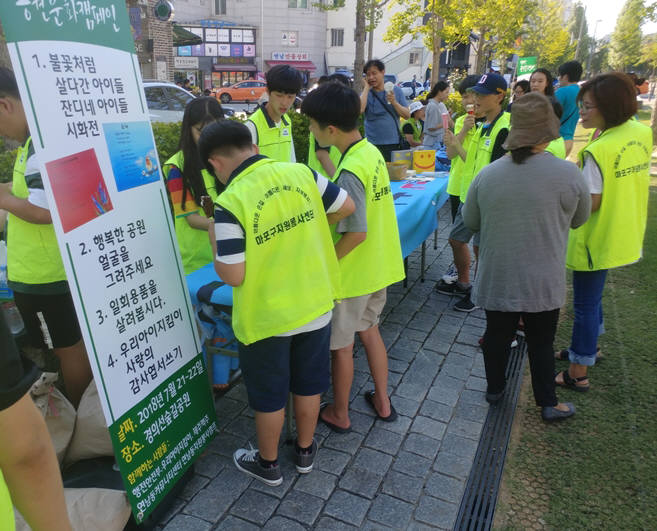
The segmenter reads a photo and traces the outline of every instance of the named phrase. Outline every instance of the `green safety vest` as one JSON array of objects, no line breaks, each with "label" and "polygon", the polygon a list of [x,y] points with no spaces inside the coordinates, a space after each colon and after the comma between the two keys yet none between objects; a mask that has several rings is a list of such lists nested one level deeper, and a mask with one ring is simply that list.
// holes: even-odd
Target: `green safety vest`
[{"label": "green safety vest", "polygon": [[284,115],[281,117],[281,121],[277,126],[267,114],[264,106],[261,106],[252,114],[249,120],[255,125],[258,135],[258,143],[259,153],[281,162],[291,162],[292,128],[289,118]]},{"label": "green safety vest", "polygon": [[[465,162],[458,154],[451,162],[447,191],[448,195],[460,196],[461,192],[462,178],[462,174],[465,166]],[[469,146],[477,127],[472,127],[467,133],[463,141],[463,149],[467,152]],[[469,115],[465,114],[456,119],[454,127],[454,134],[458,135],[463,127],[465,118]]]},{"label": "green safety vest", "polygon": [[244,282],[233,289],[233,330],[239,341],[246,344],[287,332],[308,323],[332,309],[339,291],[340,273],[321,196],[312,172],[302,164],[278,162],[268,158],[261,158],[247,167],[230,181],[216,202],[238,219],[245,232],[246,266]]},{"label": "green safety vest", "polygon": [[12,502],[9,491],[1,471],[0,472],[0,528],[4,531],[15,531],[15,522],[14,511]]},{"label": "green safety vest", "polygon": [[[313,133],[309,132],[309,137],[308,160],[307,165],[312,169],[330,179],[333,175],[327,175],[322,165],[317,157],[315,147],[315,139]],[[336,168],[342,155],[336,146],[330,146],[329,153],[330,158]]]},{"label": "green safety vest", "polygon": [[602,175],[604,186],[599,210],[593,213],[584,225],[570,231],[567,251],[566,264],[569,269],[580,271],[592,271],[613,268],[635,262],[641,258],[643,241],[646,228],[649,193],[652,134],[650,128],[634,120],[629,120],[623,124],[606,130],[595,140],[586,145],[578,155],[582,164],[585,153],[591,154]]},{"label": "green safety vest", "polygon": [[467,154],[462,175],[462,180],[460,194],[460,200],[464,204],[471,183],[479,172],[490,163],[493,150],[497,136],[501,130],[510,128],[510,113],[506,112],[502,112],[495,121],[488,135],[481,134],[484,132],[483,124],[477,126],[467,150]]},{"label": "green safety vest", "polygon": [[[174,220],[175,230],[184,270],[185,274],[191,273],[212,262],[213,260],[213,254],[207,231],[197,229],[190,226],[186,219],[187,215],[194,212],[188,212],[181,215],[176,215]],[[166,180],[173,165],[182,171],[184,163],[182,152],[180,151],[167,160],[164,166],[163,171]],[[204,169],[202,173],[207,190],[209,180],[212,187],[215,187],[214,178]],[[195,213],[205,217],[203,209],[199,207]],[[194,198],[188,189],[187,201],[194,201]],[[216,202],[216,188],[214,188],[214,198],[210,193],[208,189],[208,194]]]},{"label": "green safety vest", "polygon": [[[397,221],[387,168],[384,160],[378,149],[364,138],[353,145],[344,153],[335,174],[335,180],[343,170],[353,173],[364,185],[367,228],[367,238],[340,260],[341,282],[341,298],[349,298],[373,293],[389,285],[402,280],[405,276]],[[342,235],[337,235],[338,240]]]},{"label": "green safety vest", "polygon": [[414,118],[410,118],[402,121],[401,126],[402,133],[404,125],[409,124],[413,127],[413,138],[416,142],[420,142],[422,135],[422,123]]},{"label": "green safety vest", "polygon": [[[15,291],[30,291],[30,286],[49,284],[66,281],[65,271],[52,224],[36,224],[25,221],[9,212],[8,217],[7,244],[7,267],[8,279],[11,283],[10,287]],[[25,173],[31,141],[31,136],[18,151],[13,173],[12,195],[22,199],[28,198],[29,194]]]},{"label": "green safety vest", "polygon": [[565,141],[562,137],[558,137],[560,138],[555,139],[549,143],[545,150],[547,152],[553,154],[555,157],[566,160],[566,150]]}]

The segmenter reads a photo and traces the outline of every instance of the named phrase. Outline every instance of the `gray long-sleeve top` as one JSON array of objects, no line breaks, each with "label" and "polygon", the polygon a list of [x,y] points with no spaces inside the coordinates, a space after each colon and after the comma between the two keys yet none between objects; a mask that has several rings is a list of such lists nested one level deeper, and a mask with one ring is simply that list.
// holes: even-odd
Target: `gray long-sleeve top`
[{"label": "gray long-sleeve top", "polygon": [[582,225],[590,216],[591,198],[587,184],[579,169],[573,164],[545,152],[531,156],[522,164],[515,164],[508,154],[484,168],[472,182],[462,212],[465,224],[472,230],[481,232],[478,269],[473,292],[473,302],[486,310],[512,312],[537,312],[553,310],[564,305],[566,276],[565,259],[569,229]]}]

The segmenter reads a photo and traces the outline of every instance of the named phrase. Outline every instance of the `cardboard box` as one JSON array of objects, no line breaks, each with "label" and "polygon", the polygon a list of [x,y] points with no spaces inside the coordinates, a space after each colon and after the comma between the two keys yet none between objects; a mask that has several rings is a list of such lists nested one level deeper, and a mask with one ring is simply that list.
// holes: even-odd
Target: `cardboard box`
[{"label": "cardboard box", "polygon": [[391,162],[403,161],[407,162],[408,169],[411,169],[412,165],[412,152],[409,148],[409,150],[396,150],[391,152]]}]

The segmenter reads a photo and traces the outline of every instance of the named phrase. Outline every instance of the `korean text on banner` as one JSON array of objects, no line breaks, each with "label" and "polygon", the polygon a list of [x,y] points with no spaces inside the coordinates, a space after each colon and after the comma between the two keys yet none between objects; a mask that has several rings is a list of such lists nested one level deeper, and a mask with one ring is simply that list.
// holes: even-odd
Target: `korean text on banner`
[{"label": "korean text on banner", "polygon": [[171,215],[149,120],[126,4],[121,0],[50,1],[4,0],[0,4],[0,16],[44,182],[57,237],[121,474],[138,523],[145,519],[215,435],[215,415],[195,324],[174,234]]}]

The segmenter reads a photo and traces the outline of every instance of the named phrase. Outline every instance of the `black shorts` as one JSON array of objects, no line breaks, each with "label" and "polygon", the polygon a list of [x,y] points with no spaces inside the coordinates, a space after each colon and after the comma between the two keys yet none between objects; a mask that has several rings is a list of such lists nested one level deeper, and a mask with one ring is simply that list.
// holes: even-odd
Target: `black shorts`
[{"label": "black shorts", "polygon": [[53,294],[45,295],[14,292],[14,299],[24,321],[28,336],[34,346],[43,346],[45,342],[41,328],[41,322],[37,314],[41,314],[45,323],[54,348],[65,348],[75,345],[81,338],[81,332],[70,292],[63,294]]},{"label": "black shorts", "polygon": [[321,329],[285,337],[269,337],[248,345],[238,344],[240,366],[245,383],[250,407],[257,412],[275,412],[285,407],[289,392],[303,396],[310,396],[323,393],[328,389],[330,381],[329,374],[329,356],[330,323]]}]

